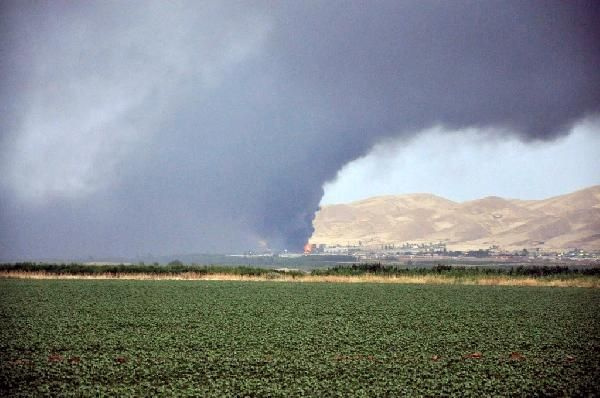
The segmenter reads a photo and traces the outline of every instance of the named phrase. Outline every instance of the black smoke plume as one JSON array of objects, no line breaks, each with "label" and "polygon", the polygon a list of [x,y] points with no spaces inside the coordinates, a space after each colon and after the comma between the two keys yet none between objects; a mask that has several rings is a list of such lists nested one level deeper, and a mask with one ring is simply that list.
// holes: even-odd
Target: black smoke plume
[{"label": "black smoke plume", "polygon": [[251,249],[264,240],[273,248],[299,250],[312,233],[312,220],[323,193],[321,188],[344,164],[368,152],[374,144],[390,138],[407,138],[438,124],[449,128],[482,127],[521,137],[524,141],[549,140],[566,133],[575,122],[600,110],[600,7],[598,1],[400,1],[211,2],[5,2],[1,4],[0,120],[0,250],[4,257],[160,254]]}]

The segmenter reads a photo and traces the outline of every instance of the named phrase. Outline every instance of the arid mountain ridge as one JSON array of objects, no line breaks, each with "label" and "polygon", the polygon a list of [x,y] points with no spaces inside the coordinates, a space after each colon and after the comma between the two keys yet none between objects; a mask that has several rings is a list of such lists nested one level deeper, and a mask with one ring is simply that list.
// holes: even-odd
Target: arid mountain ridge
[{"label": "arid mountain ridge", "polygon": [[600,249],[600,184],[571,193],[542,200],[530,200],[508,199],[492,196],[465,202],[456,202],[430,194],[414,194],[373,197],[347,204],[324,205],[314,220],[315,231],[310,240],[311,243],[334,245],[358,244],[367,245],[397,244],[405,242],[445,242],[450,250],[461,250],[484,249],[494,245],[507,250],[537,247],[550,250],[577,248],[596,250]]}]

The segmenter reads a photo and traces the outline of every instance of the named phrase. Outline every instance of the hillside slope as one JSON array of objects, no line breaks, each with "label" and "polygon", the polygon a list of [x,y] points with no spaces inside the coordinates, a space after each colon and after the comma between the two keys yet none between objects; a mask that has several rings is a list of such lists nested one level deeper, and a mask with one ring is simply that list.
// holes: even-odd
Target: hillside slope
[{"label": "hillside slope", "polygon": [[351,203],[325,206],[317,213],[314,223],[315,230],[310,243],[343,244],[360,242],[364,245],[375,245],[391,243],[445,241],[450,248],[463,249],[486,248],[494,244],[507,249],[517,249],[527,247],[543,247],[549,249],[563,249],[573,247],[588,249],[600,249],[600,186],[595,186],[572,193],[542,200],[524,200],[490,197],[459,203],[429,194],[416,194],[375,197]]}]

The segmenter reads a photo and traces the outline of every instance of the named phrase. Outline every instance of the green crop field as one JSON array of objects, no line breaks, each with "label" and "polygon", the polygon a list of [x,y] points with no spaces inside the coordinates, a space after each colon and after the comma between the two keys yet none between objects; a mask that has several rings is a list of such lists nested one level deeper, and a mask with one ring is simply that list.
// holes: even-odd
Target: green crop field
[{"label": "green crop field", "polygon": [[600,289],[490,286],[293,283],[271,282],[20,280],[0,280],[0,396],[75,395],[151,396],[156,395],[231,396],[289,396],[540,395],[563,396],[598,395],[600,390]]}]

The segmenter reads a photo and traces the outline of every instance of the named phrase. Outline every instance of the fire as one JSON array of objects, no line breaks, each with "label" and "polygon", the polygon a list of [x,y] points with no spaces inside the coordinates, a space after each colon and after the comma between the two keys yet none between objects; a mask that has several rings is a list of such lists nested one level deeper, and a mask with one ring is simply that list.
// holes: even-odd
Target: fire
[{"label": "fire", "polygon": [[310,243],[306,243],[304,246],[304,253],[306,254],[310,254],[312,251],[312,245],[311,247]]}]

